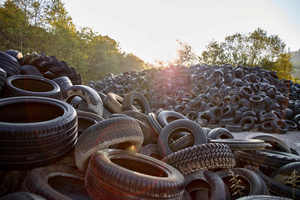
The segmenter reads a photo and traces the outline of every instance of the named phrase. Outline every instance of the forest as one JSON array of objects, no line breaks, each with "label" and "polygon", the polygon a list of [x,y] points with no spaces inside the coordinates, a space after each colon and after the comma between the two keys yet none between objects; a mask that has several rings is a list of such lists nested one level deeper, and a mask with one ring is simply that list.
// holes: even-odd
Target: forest
[{"label": "forest", "polygon": [[[117,74],[128,71],[137,70],[137,71],[152,67],[157,67],[152,64],[146,63],[134,54],[122,51],[117,41],[110,37],[97,32],[88,27],[76,27],[65,7],[64,3],[60,0],[6,0],[0,2],[0,50],[15,49],[20,51],[25,55],[35,52],[57,57],[59,60],[63,60],[76,69],[81,75],[84,82],[91,80],[99,80],[109,73]],[[291,56],[286,49],[286,44],[282,41],[278,35],[270,35],[261,28],[258,28],[250,33],[238,33],[231,35],[227,35],[223,42],[215,41],[211,41],[205,48],[201,55],[196,55],[190,45],[179,41],[179,49],[177,49],[178,56],[176,60],[169,62],[173,64],[189,66],[195,64],[221,65],[228,64],[246,66],[260,66],[269,70],[276,71],[280,78],[295,80],[291,73],[293,69],[289,60]]]}]

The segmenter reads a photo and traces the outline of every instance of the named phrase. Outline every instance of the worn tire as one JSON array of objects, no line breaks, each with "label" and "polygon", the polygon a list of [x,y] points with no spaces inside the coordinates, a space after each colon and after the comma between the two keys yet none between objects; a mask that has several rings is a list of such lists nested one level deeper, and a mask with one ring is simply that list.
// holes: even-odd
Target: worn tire
[{"label": "worn tire", "polygon": [[270,148],[267,147],[267,149],[275,150],[279,151],[288,152],[286,153],[291,153],[291,150],[285,142],[271,135],[263,134],[264,135],[259,135],[249,138],[250,139],[256,139],[263,140],[263,141],[272,145],[272,147]]},{"label": "worn tire", "polygon": [[[71,167],[59,165],[55,165],[47,167],[41,168],[36,168],[30,171],[27,175],[24,181],[23,186],[23,190],[31,192],[37,194],[43,197],[48,200],[72,200],[73,198],[67,195],[62,193],[63,191],[57,190],[56,185],[51,184],[53,179],[54,181],[56,177],[61,177],[65,179],[64,185],[67,189],[66,193],[71,192],[74,187],[71,181],[73,181],[79,185],[79,189],[84,189],[84,175],[80,173],[75,169]],[[78,194],[84,196],[88,196],[86,191],[83,191],[83,194]],[[73,188],[68,192],[68,186]],[[75,197],[77,195],[73,194]],[[59,183],[62,184],[64,183]]]},{"label": "worn tire", "polygon": [[122,200],[138,200],[142,199],[147,200],[164,199],[181,200],[184,192],[184,179],[178,170],[160,161],[138,153],[134,154],[119,150],[109,150],[97,151],[91,158],[85,179],[86,187],[90,196],[95,200],[100,200],[104,199],[109,200],[113,200],[117,199]]},{"label": "worn tire", "polygon": [[21,168],[21,169],[39,166],[52,162],[65,154],[72,149],[77,141],[77,115],[75,109],[66,103],[55,99],[42,97],[14,97],[2,99],[0,101],[0,168]]},{"label": "worn tire", "polygon": [[235,159],[233,154],[229,146],[224,144],[219,144],[210,143],[206,144],[195,145],[184,149],[171,154],[162,159],[163,161],[171,165],[179,170],[182,174],[187,175],[196,171],[206,169],[229,168],[233,168],[235,165]]},{"label": "worn tire", "polygon": [[47,97],[59,99],[62,99],[60,87],[53,81],[40,76],[30,75],[15,75],[7,78],[6,83],[7,87],[6,95],[9,96],[34,96]]},{"label": "worn tire", "polygon": [[207,136],[203,133],[202,129],[197,123],[190,120],[184,119],[179,119],[170,123],[162,129],[161,133],[159,136],[158,140],[158,144],[162,153],[163,156],[166,156],[172,153],[174,153],[173,152],[169,145],[169,140],[171,137],[173,132],[174,135],[176,133],[175,132],[180,130],[182,133],[183,129],[186,132],[190,132],[193,138],[193,145],[202,144],[207,143]]},{"label": "worn tire", "polygon": [[82,85],[75,85],[73,86],[68,88],[65,93],[66,93],[67,98],[64,100],[67,102],[71,101],[69,100],[76,96],[79,96],[85,101],[90,112],[97,114],[102,117],[103,113],[103,103],[100,97],[96,91],[92,88],[88,86]]},{"label": "worn tire", "polygon": [[93,125],[99,122],[105,120],[102,117],[96,114],[89,112],[82,111],[80,110],[75,110],[77,111],[78,121],[78,136],[80,136],[84,130]]},{"label": "worn tire", "polygon": [[268,145],[262,140],[254,139],[213,139],[215,140],[210,140],[211,143],[221,143],[229,145],[232,150],[257,150],[266,149],[264,148]]},{"label": "worn tire", "polygon": [[108,148],[114,145],[123,144],[125,149],[129,149],[135,151],[139,150],[143,142],[143,134],[141,129],[138,123],[135,119],[127,117],[117,117],[102,121],[90,127],[83,132],[79,138],[77,143],[75,147],[75,163],[79,170],[84,171],[86,168],[89,157],[95,152],[102,149]]},{"label": "worn tire", "polygon": [[122,106],[124,99],[122,97],[114,93],[108,93],[106,97],[103,102],[104,102],[105,107],[111,112],[114,113],[121,113],[123,110],[123,104]]},{"label": "worn tire", "polygon": [[3,197],[0,197],[0,200],[48,200],[44,198],[35,194],[34,194],[27,192],[14,192],[16,193],[11,193]]},{"label": "worn tire", "polygon": [[124,100],[122,106],[123,104],[122,110],[124,111],[128,110],[132,110],[132,107],[134,107],[136,102],[140,105],[141,109],[141,113],[147,114],[151,112],[151,108],[149,103],[145,96],[140,93],[136,92],[132,92],[126,95],[125,94]]},{"label": "worn tire", "polygon": [[173,121],[180,119],[188,119],[188,118],[181,114],[181,113],[173,111],[169,111],[166,110],[162,111],[158,114],[157,119],[160,124],[162,127],[162,128],[164,127]]},{"label": "worn tire", "polygon": [[52,80],[55,82],[60,86],[58,87],[60,87],[63,99],[66,99],[67,97],[66,91],[71,87],[73,86],[73,85],[70,79],[68,78],[70,77],[65,76],[61,76],[63,77],[59,77]]},{"label": "worn tire", "polygon": [[228,139],[232,138],[231,139],[235,137],[230,133],[230,131],[228,129],[224,128],[216,128],[212,129],[208,134],[207,137],[210,139]]}]

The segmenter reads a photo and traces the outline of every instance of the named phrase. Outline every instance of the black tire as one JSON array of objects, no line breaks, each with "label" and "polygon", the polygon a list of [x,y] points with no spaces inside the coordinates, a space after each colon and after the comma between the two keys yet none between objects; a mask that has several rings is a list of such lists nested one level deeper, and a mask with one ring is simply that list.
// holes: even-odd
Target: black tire
[{"label": "black tire", "polygon": [[292,187],[295,186],[296,186],[296,188],[300,189],[299,184],[299,178],[300,166],[300,162],[293,162],[283,166],[277,170],[273,173],[272,178],[277,181],[282,183],[283,184],[287,184]]},{"label": "black tire", "polygon": [[16,193],[12,193],[0,198],[0,200],[48,200],[44,198],[35,194],[34,194],[27,192],[14,192]]},{"label": "black tire", "polygon": [[213,129],[208,133],[207,137],[210,139],[227,139],[234,138],[234,137],[230,132],[228,129],[224,128],[215,128]]},{"label": "black tire", "polygon": [[102,117],[103,113],[103,103],[100,97],[96,91],[92,88],[88,86],[82,85],[75,85],[73,86],[68,88],[65,92],[67,97],[64,101],[68,102],[76,96],[78,96],[80,97],[86,102],[87,108],[89,111],[94,113],[97,114]]},{"label": "black tire", "polygon": [[257,139],[262,140],[267,143],[271,144],[271,147],[266,147],[266,149],[269,149],[279,151],[290,153],[291,153],[291,150],[287,144],[283,141],[271,135],[263,134],[264,135],[259,135],[249,138],[250,139]]},{"label": "black tire", "polygon": [[178,132],[182,135],[177,134],[176,138],[178,135],[179,137],[180,138],[176,139],[170,143],[169,142],[169,146],[173,153],[174,152],[175,152],[185,148],[193,145],[194,144],[194,140],[193,135],[188,132]]},{"label": "black tire", "polygon": [[226,187],[223,181],[216,173],[208,171],[204,171],[204,173],[203,173],[210,186],[210,198],[214,200],[226,200]]},{"label": "black tire", "polygon": [[163,157],[157,144],[148,144],[144,146],[140,149],[140,153],[151,157],[155,158],[159,160],[163,159]]},{"label": "black tire", "polygon": [[285,165],[292,162],[299,162],[300,160],[300,156],[288,153],[269,150],[261,150],[259,151],[250,151],[252,152],[236,151],[235,153],[236,157],[240,162],[249,164],[251,165],[263,167],[265,169],[277,170],[278,169],[284,165]]},{"label": "black tire", "polygon": [[202,129],[197,123],[190,120],[184,119],[179,119],[170,123],[162,129],[161,133],[159,136],[158,140],[158,144],[162,153],[163,156],[166,156],[174,152],[173,151],[170,147],[169,144],[170,144],[169,140],[176,131],[180,131],[181,132],[183,131],[191,133],[191,134],[193,138],[193,145],[202,144],[207,143],[207,136],[203,133]]},{"label": "black tire", "polygon": [[240,122],[243,131],[248,131],[254,128],[255,124],[257,120],[256,117],[250,116],[245,116],[247,117],[243,117]]},{"label": "black tire", "polygon": [[127,149],[133,151],[138,151],[142,145],[143,141],[143,134],[141,129],[138,123],[135,119],[128,117],[118,117],[114,118],[111,118],[100,122],[90,127],[83,132],[79,138],[77,143],[75,147],[75,163],[79,170],[84,171],[86,168],[89,157],[95,152],[99,150],[111,147],[116,147],[113,145],[122,145],[118,148]]},{"label": "black tire", "polygon": [[63,77],[59,77],[52,80],[57,83],[59,86],[60,87],[63,98],[66,99],[67,97],[66,91],[71,87],[73,86],[73,85],[70,79],[66,76],[61,76]]},{"label": "black tire", "polygon": [[121,200],[160,199],[181,200],[184,192],[184,179],[178,170],[160,161],[138,153],[134,154],[119,150],[103,150],[95,153],[91,158],[85,179],[86,187],[90,196],[95,200],[102,200],[100,199],[113,200],[117,199]]},{"label": "black tire", "polygon": [[124,99],[122,97],[114,93],[108,93],[106,97],[103,102],[105,106],[110,112],[115,113],[121,113],[123,110],[123,104],[122,106]]},{"label": "black tire", "polygon": [[[257,174],[253,171],[248,169],[242,168],[232,168],[234,169],[218,171],[215,173],[218,174],[222,179],[227,186],[228,186],[231,196],[232,199],[236,199],[242,196],[239,195],[247,196],[252,195],[264,195],[268,194],[268,190],[267,186],[262,178]],[[242,194],[240,193],[243,192]]]},{"label": "black tire", "polygon": [[173,121],[180,119],[189,119],[180,113],[173,111],[169,111],[165,110],[163,111],[162,111],[158,114],[157,119],[160,124],[162,128],[164,127]]},{"label": "black tire", "polygon": [[59,99],[62,99],[60,87],[54,81],[47,79],[43,77],[32,75],[14,75],[16,76],[11,76],[7,78],[6,83],[7,87],[6,95],[9,96],[34,96],[47,97]]},{"label": "black tire", "polygon": [[0,66],[5,72],[6,70],[7,76],[10,76],[20,74],[20,66],[18,62],[15,58],[8,54],[0,51]]},{"label": "black tire", "polygon": [[267,185],[269,189],[270,193],[275,195],[278,196],[286,197],[294,199],[299,199],[300,197],[300,191],[299,189],[290,187],[279,182],[267,176],[258,170],[255,172],[262,177]]},{"label": "black tire", "polygon": [[221,143],[229,145],[232,150],[257,150],[266,149],[264,148],[268,145],[262,140],[254,139],[213,139],[215,140],[210,140],[211,143]]},{"label": "black tire", "polygon": [[84,199],[89,199],[88,195],[84,188],[84,175],[80,173],[75,169],[71,167],[59,165],[55,165],[47,167],[34,169],[29,172],[26,177],[23,184],[23,190],[31,192],[37,194],[43,197],[48,200],[66,200],[79,199],[85,197]]},{"label": "black tire", "polygon": [[80,136],[84,130],[85,130],[89,127],[99,122],[105,120],[100,116],[90,112],[80,111],[82,110],[75,110],[77,111],[78,121],[78,136]]},{"label": "black tire", "polygon": [[[124,96],[124,98],[122,110],[124,111],[128,110],[132,110],[133,105],[134,106],[138,108],[139,106],[141,110],[141,113],[147,114],[151,112],[151,108],[149,103],[145,96],[137,92],[132,92],[128,94]],[[137,102],[138,106],[135,106],[135,102]]]},{"label": "black tire", "polygon": [[11,49],[4,52],[12,56],[13,57],[20,63],[20,62],[23,58],[23,55],[20,51]]},{"label": "black tire", "polygon": [[293,199],[282,197],[277,196],[263,195],[250,195],[252,196],[247,196],[236,199],[239,200],[291,200]]},{"label": "black tire", "polygon": [[146,114],[135,111],[125,111],[121,113],[134,118],[138,121],[141,128],[143,132],[144,138],[144,140],[143,145],[152,144],[156,144],[158,139],[158,136],[155,131],[152,127],[150,123],[149,122],[148,117]]},{"label": "black tire", "polygon": [[163,157],[163,161],[171,165],[179,170],[183,175],[187,175],[196,171],[206,169],[211,170],[209,169],[226,168],[233,168],[235,165],[235,159],[233,154],[229,146],[224,144],[219,144],[209,143],[205,144],[196,145],[184,149],[171,154],[164,158]]},{"label": "black tire", "polygon": [[24,65],[20,67],[20,73],[23,75],[30,75],[43,76],[40,72],[35,66],[29,65]]},{"label": "black tire", "polygon": [[158,121],[157,122],[156,114],[152,113],[148,113],[148,116],[147,116],[149,123],[157,135],[158,136],[159,136],[162,130],[162,128]]},{"label": "black tire", "polygon": [[0,97],[2,95],[2,91],[3,91],[5,87],[7,74],[6,71],[4,71],[0,66]]},{"label": "black tire", "polygon": [[75,109],[71,106],[61,101],[54,99],[42,97],[16,97],[1,99],[0,102],[0,154],[0,168],[17,169],[29,168],[43,165],[52,162],[70,151],[74,146],[77,141],[77,117]]}]

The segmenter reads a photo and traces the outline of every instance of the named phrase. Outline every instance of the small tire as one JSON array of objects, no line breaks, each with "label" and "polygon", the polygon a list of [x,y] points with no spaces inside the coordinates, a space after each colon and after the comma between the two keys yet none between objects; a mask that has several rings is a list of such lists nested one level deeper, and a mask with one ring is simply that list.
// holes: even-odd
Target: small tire
[{"label": "small tire", "polygon": [[124,100],[122,106],[123,104],[122,110],[124,111],[128,110],[132,110],[132,107],[134,107],[135,102],[139,102],[138,103],[141,108],[141,113],[147,114],[151,112],[151,108],[149,103],[145,96],[137,92],[132,92],[126,95],[125,94]]}]

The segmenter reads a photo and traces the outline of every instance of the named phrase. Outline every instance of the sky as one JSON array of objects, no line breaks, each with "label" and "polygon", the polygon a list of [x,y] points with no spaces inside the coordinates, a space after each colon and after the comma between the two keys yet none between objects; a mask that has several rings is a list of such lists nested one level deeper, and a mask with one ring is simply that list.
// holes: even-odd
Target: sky
[{"label": "sky", "polygon": [[291,51],[300,49],[300,0],[191,0],[83,0],[63,0],[68,11],[74,22],[77,27],[90,27],[102,35],[107,35],[117,41],[121,49],[127,53],[132,53],[149,63],[173,61],[177,55],[176,51],[179,47],[177,40],[185,42],[192,46],[194,53],[195,51],[199,56],[211,40],[223,41],[226,36],[239,32],[244,33],[252,32],[259,27],[267,31],[268,34],[277,34],[287,45]]}]

